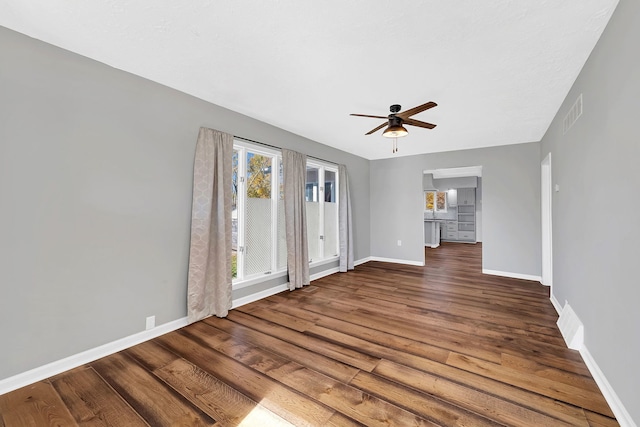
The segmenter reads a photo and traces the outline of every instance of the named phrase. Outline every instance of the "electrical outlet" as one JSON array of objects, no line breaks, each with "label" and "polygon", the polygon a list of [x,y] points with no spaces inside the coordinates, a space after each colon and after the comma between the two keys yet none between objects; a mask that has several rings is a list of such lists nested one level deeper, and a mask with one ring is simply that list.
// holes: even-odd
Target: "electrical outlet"
[{"label": "electrical outlet", "polygon": [[402,245],[402,241],[401,240],[397,240],[397,246],[401,246]]},{"label": "electrical outlet", "polygon": [[154,316],[150,316],[146,318],[146,331],[155,327],[155,314]]}]

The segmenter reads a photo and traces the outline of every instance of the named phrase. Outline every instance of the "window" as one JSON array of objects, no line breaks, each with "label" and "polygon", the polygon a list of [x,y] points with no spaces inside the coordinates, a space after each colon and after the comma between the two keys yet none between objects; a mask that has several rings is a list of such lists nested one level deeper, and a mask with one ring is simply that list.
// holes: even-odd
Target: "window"
[{"label": "window", "polygon": [[276,152],[235,141],[233,157],[232,196],[232,277],[235,282],[243,281],[284,270],[286,266],[286,246],[284,230],[281,157]]},{"label": "window", "polygon": [[[287,264],[286,235],[284,213],[283,171],[281,154],[277,151],[260,146],[234,140],[232,176],[232,275],[234,286],[240,287],[260,281],[267,275],[285,272]],[[338,257],[338,169],[319,162],[308,161],[305,193],[310,263]]]},{"label": "window", "polygon": [[312,263],[337,257],[339,252],[338,243],[338,190],[337,169],[319,162],[308,161],[305,193],[307,221],[307,230],[310,263]]},{"label": "window", "polygon": [[425,211],[436,212],[447,212],[447,192],[431,191],[427,191],[425,194]]}]

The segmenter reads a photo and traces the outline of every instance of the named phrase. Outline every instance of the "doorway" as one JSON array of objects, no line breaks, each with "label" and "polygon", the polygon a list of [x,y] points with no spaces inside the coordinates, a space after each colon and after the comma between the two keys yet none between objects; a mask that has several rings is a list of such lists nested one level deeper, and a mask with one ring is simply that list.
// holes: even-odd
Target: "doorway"
[{"label": "doorway", "polygon": [[477,253],[482,254],[482,165],[472,166],[423,170],[423,192],[425,251],[425,265],[438,258],[427,257],[427,248],[437,251],[441,243],[449,246],[447,253],[456,248],[460,248],[461,254],[470,243],[476,246]]}]

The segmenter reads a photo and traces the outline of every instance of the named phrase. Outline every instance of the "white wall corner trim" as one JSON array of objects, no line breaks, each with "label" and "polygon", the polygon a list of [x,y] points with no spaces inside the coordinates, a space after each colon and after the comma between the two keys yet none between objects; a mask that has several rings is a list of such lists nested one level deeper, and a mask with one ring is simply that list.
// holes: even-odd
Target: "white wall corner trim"
[{"label": "white wall corner trim", "polygon": [[5,379],[0,380],[0,395],[7,393],[22,387],[26,386],[85,364],[157,337],[188,325],[187,316],[158,326],[105,344],[67,357],[30,370]]},{"label": "white wall corner trim", "polygon": [[584,346],[584,328],[583,324],[575,312],[569,304],[566,302],[560,314],[557,324],[564,339],[566,344],[570,349],[579,350]]},{"label": "white wall corner trim", "polygon": [[537,276],[533,275],[517,273],[486,269],[482,268],[482,273],[485,274],[506,277],[520,279],[535,281],[541,282],[541,276]]},{"label": "white wall corner trim", "polygon": [[288,284],[287,283],[280,285],[243,297],[236,299],[232,301],[232,309],[248,304],[281,292],[288,290]]},{"label": "white wall corner trim", "polygon": [[393,263],[409,265],[418,266],[423,266],[425,265],[423,261],[416,261],[397,259],[378,257],[372,256],[371,258],[370,256],[370,261],[375,261]]},{"label": "white wall corner trim", "polygon": [[551,294],[550,299],[550,300],[558,315],[560,315],[562,312],[562,307],[561,305],[555,296],[556,295]]},{"label": "white wall corner trim", "polygon": [[624,406],[592,356],[586,346],[582,345],[579,351],[586,365],[597,384],[605,399],[609,405],[617,420],[621,427],[638,427],[632,419],[629,413]]}]

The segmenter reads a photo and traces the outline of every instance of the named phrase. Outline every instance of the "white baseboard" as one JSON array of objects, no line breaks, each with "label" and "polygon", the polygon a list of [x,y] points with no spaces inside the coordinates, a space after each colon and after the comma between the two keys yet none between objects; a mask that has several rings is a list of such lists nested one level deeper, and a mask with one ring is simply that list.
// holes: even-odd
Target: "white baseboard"
[{"label": "white baseboard", "polygon": [[558,315],[560,315],[562,311],[562,306],[553,294],[551,294],[550,299],[550,300]]},{"label": "white baseboard", "polygon": [[289,289],[287,283],[280,285],[243,297],[236,299],[232,301],[232,309],[248,304],[281,292]]},{"label": "white baseboard", "polygon": [[601,370],[585,345],[582,345],[579,351],[586,365],[615,416],[621,427],[637,427],[637,426],[624,406]]},{"label": "white baseboard", "polygon": [[76,354],[47,364],[16,375],[2,380],[0,380],[0,395],[10,392],[17,389],[42,380],[104,357],[183,327],[188,324],[187,317],[185,317],[160,325],[154,328],[137,333]]},{"label": "white baseboard", "polygon": [[[582,322],[567,301],[564,306],[560,311],[560,317],[557,323],[559,328],[568,347],[579,351],[587,367],[620,425],[623,427],[637,427],[629,414],[593,357],[588,350],[584,343],[584,327]],[[553,295],[551,299],[557,311],[560,305],[556,298]]]},{"label": "white baseboard", "polygon": [[330,269],[324,270],[318,273],[312,274],[310,277],[310,281],[313,281],[330,275],[339,272],[339,267],[335,267]]},{"label": "white baseboard", "polygon": [[541,276],[538,276],[518,273],[499,271],[495,270],[483,269],[482,272],[484,274],[499,276],[513,278],[528,280],[536,281],[541,282]]},{"label": "white baseboard", "polygon": [[376,261],[393,263],[409,265],[418,266],[424,266],[424,262],[415,261],[407,260],[397,259],[378,257],[372,256],[371,258],[370,256],[370,261]]}]

